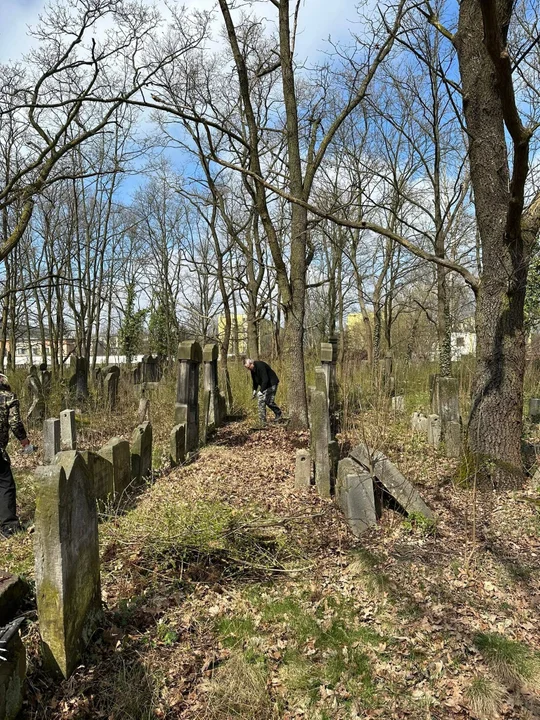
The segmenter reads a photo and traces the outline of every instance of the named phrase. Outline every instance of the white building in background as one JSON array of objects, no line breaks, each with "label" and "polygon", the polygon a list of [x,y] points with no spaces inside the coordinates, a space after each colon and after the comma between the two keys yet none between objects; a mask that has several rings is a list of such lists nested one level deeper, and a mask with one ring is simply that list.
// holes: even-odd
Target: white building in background
[{"label": "white building in background", "polygon": [[451,357],[452,361],[457,361],[462,357],[468,355],[475,355],[476,351],[476,333],[474,332],[463,329],[462,331],[452,332],[451,335],[451,350],[452,354]]}]

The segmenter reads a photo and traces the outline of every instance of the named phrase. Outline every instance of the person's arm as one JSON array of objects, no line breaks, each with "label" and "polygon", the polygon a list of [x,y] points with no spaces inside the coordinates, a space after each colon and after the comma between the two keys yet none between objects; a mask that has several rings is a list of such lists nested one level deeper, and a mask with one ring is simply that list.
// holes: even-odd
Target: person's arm
[{"label": "person's arm", "polygon": [[9,417],[9,423],[11,430],[16,438],[20,441],[21,445],[26,448],[30,443],[25,428],[20,416],[20,411],[19,400],[14,394],[8,403]]}]

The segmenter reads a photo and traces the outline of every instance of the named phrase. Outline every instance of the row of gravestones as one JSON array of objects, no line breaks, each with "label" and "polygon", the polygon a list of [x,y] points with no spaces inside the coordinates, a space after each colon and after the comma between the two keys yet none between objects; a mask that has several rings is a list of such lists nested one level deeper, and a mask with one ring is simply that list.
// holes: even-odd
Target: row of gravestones
[{"label": "row of gravestones", "polygon": [[[152,427],[147,421],[136,428],[130,442],[114,437],[97,452],[79,452],[75,449],[59,450],[51,463],[36,469],[37,485],[34,542],[36,593],[39,625],[45,668],[54,675],[69,677],[78,664],[81,654],[99,623],[102,611],[101,604],[98,517],[98,507],[105,503],[116,503],[131,489],[139,486],[152,474]],[[21,708],[26,664],[26,656],[16,623],[0,629],[0,639],[5,642],[7,658],[0,666],[0,718],[10,720],[14,719]],[[53,419],[57,447],[76,443],[74,432],[74,410],[63,413],[61,419]],[[170,463],[177,465],[185,461],[185,427],[179,424],[170,433]]]},{"label": "row of gravestones", "polygon": [[163,366],[165,358],[159,355],[154,357],[152,354],[143,356],[142,360],[131,371],[131,379],[134,384],[153,383],[161,382],[160,381],[163,375]]},{"label": "row of gravestones", "polygon": [[[73,672],[100,619],[101,603],[98,528],[98,507],[106,503],[117,503],[130,487],[136,487],[152,473],[152,428],[149,422],[142,423],[135,430],[130,443],[119,438],[113,438],[97,452],[77,452],[75,410],[64,410],[59,417],[46,420],[44,426],[44,455],[48,464],[37,469],[37,488],[34,539],[38,617],[45,665],[52,673],[67,677]],[[173,466],[183,463],[187,454],[197,450],[199,441],[198,374],[200,362],[204,362],[205,428],[221,424],[225,418],[225,404],[217,383],[217,346],[209,345],[202,350],[199,344],[189,342],[180,344],[176,413],[176,419],[185,418],[186,422],[177,422],[170,435],[170,459]],[[2,637],[6,641],[9,660],[0,666],[0,710],[11,720],[20,708],[25,670],[25,652],[17,628],[10,626]],[[11,710],[6,710],[5,700],[9,696]]]}]

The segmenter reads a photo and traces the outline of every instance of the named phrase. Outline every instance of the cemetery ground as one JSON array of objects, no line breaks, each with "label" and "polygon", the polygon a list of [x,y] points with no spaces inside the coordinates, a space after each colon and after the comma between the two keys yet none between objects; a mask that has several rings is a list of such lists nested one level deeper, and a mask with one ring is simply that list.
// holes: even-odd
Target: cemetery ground
[{"label": "cemetery ground", "polygon": [[[265,432],[251,432],[249,420],[231,422],[220,430],[191,463],[172,470],[154,454],[155,479],[116,511],[105,508],[100,524],[104,621],[72,678],[57,683],[42,671],[34,602],[29,599],[24,640],[28,650],[28,685],[23,718],[109,718],[113,720],[158,718],[211,719],[470,718],[498,717],[520,719],[540,717],[540,632],[539,611],[540,496],[532,479],[522,491],[493,496],[489,502],[456,482],[458,461],[448,459],[409,430],[408,415],[396,415],[378,407],[350,417],[340,439],[342,456],[360,440],[374,441],[418,488],[438,518],[435,525],[386,509],[378,526],[355,539],[332,501],[320,498],[314,489],[294,489],[295,450],[308,445],[308,436],[271,425]],[[26,533],[2,543],[2,567],[33,580],[32,534]],[[34,490],[29,460],[13,453],[23,520],[32,519]],[[100,441],[133,430],[133,418],[103,415],[88,433],[100,433]],[[160,423],[160,402],[151,406],[156,446],[165,448],[170,421]]]}]

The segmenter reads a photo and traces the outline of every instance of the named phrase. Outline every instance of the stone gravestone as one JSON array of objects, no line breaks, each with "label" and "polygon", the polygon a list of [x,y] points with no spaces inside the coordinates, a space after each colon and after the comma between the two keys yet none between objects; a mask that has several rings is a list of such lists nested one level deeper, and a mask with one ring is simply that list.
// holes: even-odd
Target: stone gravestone
[{"label": "stone gravestone", "polygon": [[187,341],[180,344],[178,350],[178,368],[177,393],[175,411],[175,424],[184,424],[186,428],[186,452],[191,453],[197,450],[199,446],[199,367],[202,360],[202,350],[198,342]]},{"label": "stone gravestone", "polygon": [[85,357],[81,357],[77,356],[75,362],[74,386],[76,398],[80,400],[85,400],[88,396],[88,359]]},{"label": "stone gravestone", "polygon": [[112,473],[113,495],[115,499],[119,499],[125,492],[131,483],[131,456],[129,442],[118,438],[112,438],[98,451],[99,455],[103,458],[110,464]]},{"label": "stone gravestone", "polygon": [[406,512],[417,512],[430,519],[434,517],[432,511],[426,504],[412,483],[407,480],[383,453],[371,450],[364,444],[360,444],[351,451],[350,456],[353,460],[361,465],[384,486],[388,493],[394,497]]},{"label": "stone gravestone", "polygon": [[300,488],[310,487],[311,481],[312,462],[309,450],[305,449],[300,449],[296,451],[295,480],[295,487]]},{"label": "stone gravestone", "polygon": [[533,423],[540,423],[540,398],[529,398],[529,417]]},{"label": "stone gravestone", "polygon": [[29,375],[26,380],[26,386],[30,400],[30,406],[27,415],[27,423],[30,428],[41,428],[45,417],[45,405],[41,381],[36,367],[32,365]]},{"label": "stone gravestone", "polygon": [[182,425],[177,425],[171,430],[170,443],[170,455],[171,465],[175,467],[185,462],[185,442],[186,436],[185,427]]},{"label": "stone gravestone", "polygon": [[13,619],[22,603],[30,591],[30,586],[17,575],[6,574],[0,571],[0,622],[4,623]]},{"label": "stone gravestone", "polygon": [[76,449],[76,431],[75,410],[67,409],[60,413],[60,446],[61,450],[72,450]]},{"label": "stone gravestone", "polygon": [[43,459],[45,464],[49,464],[53,463],[58,452],[60,452],[61,446],[61,433],[60,420],[56,418],[50,418],[45,421],[43,425]]},{"label": "stone gravestone", "polygon": [[450,458],[458,458],[461,456],[462,440],[462,430],[460,422],[449,422],[446,424],[445,435],[445,442],[446,456]]},{"label": "stone gravestone", "polygon": [[142,380],[142,364],[140,361],[131,371],[132,382],[135,384],[141,384]]},{"label": "stone gravestone", "polygon": [[137,413],[137,417],[139,424],[150,420],[150,401],[147,397],[142,397],[139,402],[138,412]]},{"label": "stone gravestone", "polygon": [[339,462],[336,486],[336,501],[342,512],[353,534],[358,537],[370,527],[377,524],[377,516],[373,484],[373,480],[369,472],[361,471],[357,463],[347,458]]},{"label": "stone gravestone", "polygon": [[5,659],[0,661],[0,719],[5,720],[14,720],[18,717],[23,705],[24,688],[26,673],[26,651],[19,634],[20,621],[10,623],[4,627],[0,627],[0,639],[5,649]]},{"label": "stone gravestone", "polygon": [[104,393],[106,401],[106,405],[109,410],[116,410],[118,399],[118,393],[119,375],[111,373],[108,373],[104,379]]},{"label": "stone gravestone", "polygon": [[52,378],[52,373],[47,368],[47,363],[45,362],[40,364],[41,384],[42,392],[45,403],[47,403],[51,390]]},{"label": "stone gravestone", "polygon": [[[81,455],[87,466],[91,482],[92,491],[101,509],[105,503],[113,502],[114,497],[114,487],[113,468],[111,463],[99,453],[88,451],[83,451]],[[59,455],[59,460],[61,465],[61,460]]]},{"label": "stone gravestone", "polygon": [[34,542],[36,591],[39,627],[42,643],[45,668],[68,678],[77,666],[84,648],[89,641],[100,620],[101,612],[100,569],[97,510],[87,466],[79,453],[71,450],[62,454],[62,464],[38,468]]},{"label": "stone gravestone", "polygon": [[217,365],[219,352],[217,344],[213,343],[204,346],[203,353],[204,370],[203,383],[203,387],[204,395],[210,393],[208,420],[208,432],[212,432],[217,427],[221,425],[219,397],[218,378],[218,370]]},{"label": "stone gravestone", "polygon": [[134,431],[132,436],[131,451],[131,473],[134,484],[139,485],[146,479],[151,476],[152,470],[152,426],[148,421],[139,425]]},{"label": "stone gravestone", "polygon": [[310,398],[311,431],[312,445],[312,454],[315,466],[315,481],[319,494],[323,497],[330,497],[331,489],[331,472],[329,452],[329,433],[328,410],[326,393],[316,389],[311,391]]},{"label": "stone gravestone", "polygon": [[427,434],[427,438],[428,444],[432,445],[433,447],[438,448],[441,440],[441,422],[439,416],[434,414],[428,415]]},{"label": "stone gravestone", "polygon": [[[452,377],[435,376],[433,380],[432,407],[433,413],[439,416],[440,428],[440,441],[444,442],[447,457],[459,457],[462,451],[457,449],[457,445],[461,438],[461,431],[456,431],[456,423],[460,426],[459,399],[459,383],[457,379]],[[451,436],[447,441],[447,436],[450,432]]]},{"label": "stone gravestone", "polygon": [[321,343],[320,356],[321,366],[325,375],[326,383],[326,390],[328,401],[330,429],[331,440],[339,430],[337,412],[337,338],[331,337],[328,343]]},{"label": "stone gravestone", "polygon": [[391,398],[392,405],[392,409],[396,412],[404,412],[405,408],[405,400],[404,396],[400,395],[399,396],[395,396]]}]

